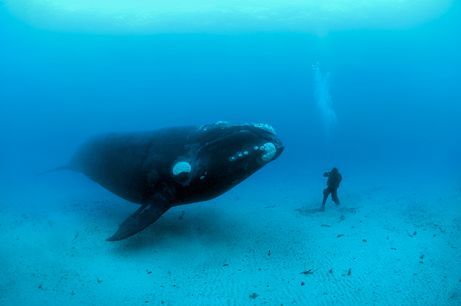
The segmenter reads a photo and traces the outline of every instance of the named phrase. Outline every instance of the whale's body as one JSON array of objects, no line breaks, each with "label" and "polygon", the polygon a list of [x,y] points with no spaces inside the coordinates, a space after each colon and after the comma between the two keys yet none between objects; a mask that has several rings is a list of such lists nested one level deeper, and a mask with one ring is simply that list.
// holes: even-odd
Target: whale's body
[{"label": "whale's body", "polygon": [[105,135],[92,139],[83,145],[70,162],[69,168],[82,173],[111,192],[127,200],[142,205],[139,209],[121,224],[117,232],[107,240],[113,241],[124,239],[135,234],[154,222],[166,211],[173,206],[209,200],[216,197],[230,189],[280,155],[284,147],[270,126],[249,124],[237,125],[230,125],[226,123],[217,123],[198,127],[176,127],[149,132],[117,133]]}]

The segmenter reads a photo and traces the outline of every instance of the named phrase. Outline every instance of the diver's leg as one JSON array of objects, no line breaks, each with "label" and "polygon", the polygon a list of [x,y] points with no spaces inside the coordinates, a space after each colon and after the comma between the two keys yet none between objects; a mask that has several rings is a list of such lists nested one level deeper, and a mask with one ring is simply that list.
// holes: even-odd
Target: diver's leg
[{"label": "diver's leg", "polygon": [[332,191],[332,198],[333,202],[337,205],[340,205],[340,201],[337,194],[337,190],[336,189]]},{"label": "diver's leg", "polygon": [[322,211],[326,210],[325,209],[325,205],[328,197],[330,193],[329,189],[327,188],[323,190],[323,198],[322,205],[320,209]]}]

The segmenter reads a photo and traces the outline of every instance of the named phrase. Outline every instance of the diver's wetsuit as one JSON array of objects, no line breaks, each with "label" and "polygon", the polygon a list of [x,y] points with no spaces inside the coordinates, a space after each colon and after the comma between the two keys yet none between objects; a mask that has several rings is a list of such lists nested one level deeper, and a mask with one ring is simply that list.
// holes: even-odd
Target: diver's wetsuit
[{"label": "diver's wetsuit", "polygon": [[324,210],[325,205],[328,197],[331,194],[332,199],[335,204],[339,206],[340,202],[337,193],[337,189],[338,189],[342,179],[342,177],[337,168],[333,168],[330,172],[325,172],[323,176],[328,178],[327,183],[327,188],[324,189],[323,194],[322,210]]}]

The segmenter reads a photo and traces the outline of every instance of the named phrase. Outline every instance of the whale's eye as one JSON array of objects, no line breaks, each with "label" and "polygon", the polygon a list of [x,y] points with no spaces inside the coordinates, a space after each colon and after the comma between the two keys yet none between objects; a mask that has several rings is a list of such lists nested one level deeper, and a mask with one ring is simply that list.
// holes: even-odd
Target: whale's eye
[{"label": "whale's eye", "polygon": [[260,149],[263,153],[261,157],[264,162],[268,162],[272,160],[275,157],[276,153],[276,146],[272,143],[268,142],[270,143],[266,143],[260,147]]},{"label": "whale's eye", "polygon": [[176,176],[183,174],[189,174],[192,170],[191,164],[185,161],[178,161],[180,162],[176,162],[173,167],[172,170],[173,175]]}]

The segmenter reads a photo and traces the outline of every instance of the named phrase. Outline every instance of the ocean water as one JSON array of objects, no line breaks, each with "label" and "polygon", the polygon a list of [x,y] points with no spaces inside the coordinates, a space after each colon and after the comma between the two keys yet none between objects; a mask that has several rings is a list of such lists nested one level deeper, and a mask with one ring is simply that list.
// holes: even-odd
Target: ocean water
[{"label": "ocean water", "polygon": [[[376,8],[365,2],[327,1],[325,6],[309,1],[296,1],[291,4],[229,1],[227,5],[196,1],[197,10],[163,2],[158,10],[147,1],[94,5],[89,1],[6,1],[0,1],[0,282],[0,305],[439,305],[461,305],[461,7],[457,1],[376,1]],[[281,156],[235,187],[213,200],[172,208],[147,229],[121,242],[105,241],[137,206],[112,194],[79,173],[67,171],[38,175],[43,171],[65,164],[84,141],[94,135],[112,132],[149,131],[167,127],[202,125],[225,120],[233,124],[264,123],[272,125],[286,148]],[[323,173],[336,166],[344,177],[338,192],[342,205],[336,206],[329,200],[324,213],[319,211],[326,182]]]}]

